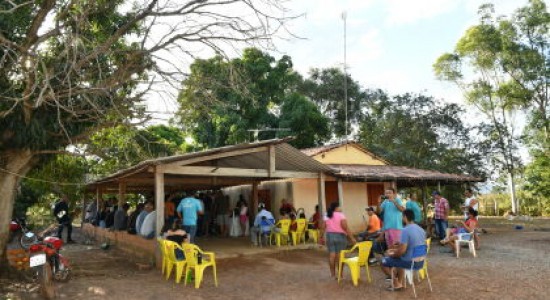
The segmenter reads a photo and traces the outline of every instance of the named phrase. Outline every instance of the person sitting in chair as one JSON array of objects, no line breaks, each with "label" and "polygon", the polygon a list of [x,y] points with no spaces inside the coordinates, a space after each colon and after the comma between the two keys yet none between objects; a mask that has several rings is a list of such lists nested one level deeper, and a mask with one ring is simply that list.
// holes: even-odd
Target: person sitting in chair
[{"label": "person sitting in chair", "polygon": [[[392,268],[397,269],[397,276],[394,278],[393,289],[391,285],[387,290],[394,291],[403,289],[404,269],[409,269],[412,264],[412,256],[414,248],[426,244],[426,236],[425,232],[421,227],[414,223],[414,211],[407,209],[403,211],[402,219],[405,224],[401,234],[400,242],[397,242],[393,245],[389,245],[390,248],[387,252],[387,256],[382,259],[382,271],[387,275],[386,279],[391,281],[392,275],[391,277]],[[414,267],[422,267],[423,262],[420,262],[418,266]]]},{"label": "person sitting in chair", "polygon": [[[253,226],[251,229],[251,240],[254,245],[258,246],[258,233],[270,232],[272,225],[265,225],[266,221],[271,224],[274,224],[274,218],[271,212],[266,209],[264,203],[260,203],[258,206],[258,213],[255,218]],[[261,243],[261,239],[259,242]]]},{"label": "person sitting in chair", "polygon": [[453,228],[448,228],[446,234],[447,234],[445,239],[439,242],[443,245],[449,245],[449,246],[453,252],[456,251],[455,242],[462,234],[462,238],[468,237],[472,234],[475,234],[475,230],[478,226],[477,217],[477,211],[472,208],[469,208],[468,213],[468,218],[465,222],[461,220],[457,221],[459,227]]}]

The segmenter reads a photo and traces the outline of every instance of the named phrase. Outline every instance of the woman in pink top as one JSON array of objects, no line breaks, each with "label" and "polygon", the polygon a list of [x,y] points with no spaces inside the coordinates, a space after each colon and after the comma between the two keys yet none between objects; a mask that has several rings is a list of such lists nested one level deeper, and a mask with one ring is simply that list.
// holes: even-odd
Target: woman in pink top
[{"label": "woman in pink top", "polygon": [[329,264],[331,277],[336,278],[336,269],[338,265],[339,252],[347,248],[348,242],[347,237],[354,245],[356,241],[349,229],[347,225],[346,216],[342,213],[338,202],[333,202],[327,210],[327,214],[324,218],[320,225],[321,237],[326,232],[326,244],[329,254]]}]

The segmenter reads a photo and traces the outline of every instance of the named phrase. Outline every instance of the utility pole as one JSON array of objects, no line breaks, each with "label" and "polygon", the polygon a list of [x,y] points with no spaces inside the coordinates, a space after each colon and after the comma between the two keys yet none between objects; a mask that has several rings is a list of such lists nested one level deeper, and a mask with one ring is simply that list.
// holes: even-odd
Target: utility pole
[{"label": "utility pole", "polygon": [[347,104],[348,100],[347,81],[347,31],[347,13],[345,10],[342,14],[342,16],[344,27],[344,63],[343,67],[344,73],[344,99],[345,121],[345,136],[346,142],[348,139],[348,111]]}]

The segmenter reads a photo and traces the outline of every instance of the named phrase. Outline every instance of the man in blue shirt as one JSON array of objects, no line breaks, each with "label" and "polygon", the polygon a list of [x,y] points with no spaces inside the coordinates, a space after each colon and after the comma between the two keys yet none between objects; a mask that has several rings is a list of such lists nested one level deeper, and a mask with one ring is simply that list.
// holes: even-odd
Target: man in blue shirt
[{"label": "man in blue shirt", "polygon": [[414,222],[417,224],[421,224],[423,217],[422,212],[420,206],[417,201],[417,197],[416,194],[412,194],[409,200],[406,204],[405,208],[413,211],[414,215]]},{"label": "man in blue shirt", "polygon": [[400,241],[401,229],[403,228],[402,217],[402,213],[405,209],[401,200],[397,197],[395,189],[391,188],[386,188],[385,195],[385,199],[380,205],[380,213],[383,217],[383,226],[382,231],[383,229],[386,244],[388,248]]},{"label": "man in blue shirt", "polygon": [[180,219],[182,219],[183,230],[187,232],[189,236],[191,243],[195,244],[195,238],[197,231],[197,223],[198,215],[202,215],[204,213],[201,201],[194,197],[195,193],[191,193],[188,197],[182,199],[178,206],[176,210]]},{"label": "man in blue shirt", "polygon": [[139,234],[140,234],[142,225],[147,215],[154,210],[154,206],[152,201],[148,200],[150,201],[145,202],[144,208],[143,209],[139,214],[136,220],[136,226],[135,224],[136,233]]},{"label": "man in blue shirt", "polygon": [[[258,206],[258,213],[255,218],[254,225],[251,229],[251,239],[253,244],[257,246],[258,244],[258,234],[261,233],[269,232],[274,224],[274,218],[271,212],[265,209],[265,203],[260,203]],[[262,223],[262,219],[264,220]],[[261,239],[260,242],[261,244]]]},{"label": "man in blue shirt", "polygon": [[[384,257],[382,261],[382,271],[386,274],[387,278],[391,278],[391,268],[397,268],[397,275],[394,280],[392,291],[399,290],[403,288],[404,269],[410,269],[412,262],[412,255],[414,247],[421,245],[425,245],[426,241],[426,235],[424,231],[421,227],[414,223],[414,214],[412,210],[407,209],[403,211],[403,216],[402,220],[406,224],[401,233],[401,242],[395,245],[387,251],[388,256]],[[414,267],[422,267],[423,262],[420,262],[420,264]]]}]

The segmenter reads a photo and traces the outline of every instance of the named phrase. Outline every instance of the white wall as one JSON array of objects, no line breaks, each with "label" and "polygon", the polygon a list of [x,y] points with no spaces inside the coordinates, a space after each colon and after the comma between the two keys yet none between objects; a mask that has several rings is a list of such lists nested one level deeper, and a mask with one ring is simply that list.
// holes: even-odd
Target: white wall
[{"label": "white wall", "polygon": [[343,182],[343,205],[342,209],[348,221],[348,225],[352,232],[356,232],[365,230],[365,224],[362,217],[367,215],[365,209],[368,205],[367,190],[367,184],[363,182]]}]

